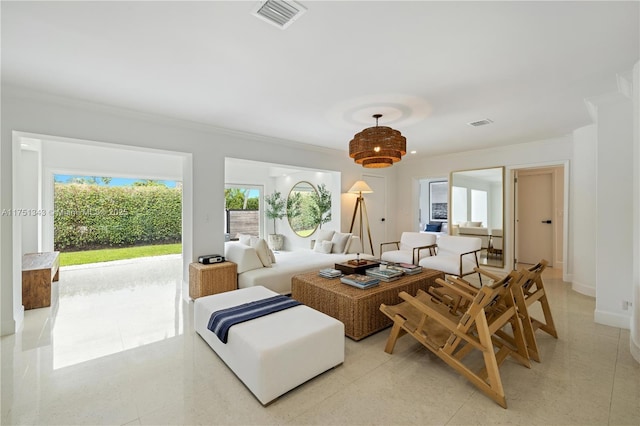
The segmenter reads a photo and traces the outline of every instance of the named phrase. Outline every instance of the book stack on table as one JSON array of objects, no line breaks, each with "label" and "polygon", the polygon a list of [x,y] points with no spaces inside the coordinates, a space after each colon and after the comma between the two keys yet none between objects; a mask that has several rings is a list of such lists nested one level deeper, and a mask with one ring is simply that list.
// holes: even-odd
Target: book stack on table
[{"label": "book stack on table", "polygon": [[342,283],[356,287],[362,289],[370,288],[379,285],[380,279],[364,275],[356,274],[351,274],[341,277],[340,279]]},{"label": "book stack on table", "polygon": [[342,272],[339,270],[331,268],[320,269],[319,274],[320,276],[326,278],[333,279],[331,278],[336,278],[342,276]]},{"label": "book stack on table", "polygon": [[375,267],[366,270],[366,275],[371,276],[369,277],[377,278],[383,281],[387,282],[396,280],[402,276],[403,272],[398,270],[386,268],[382,269],[379,267]]},{"label": "book stack on table", "polygon": [[406,263],[395,263],[397,264],[389,265],[388,267],[402,272],[407,275],[411,275],[416,274],[422,272],[422,266]]}]

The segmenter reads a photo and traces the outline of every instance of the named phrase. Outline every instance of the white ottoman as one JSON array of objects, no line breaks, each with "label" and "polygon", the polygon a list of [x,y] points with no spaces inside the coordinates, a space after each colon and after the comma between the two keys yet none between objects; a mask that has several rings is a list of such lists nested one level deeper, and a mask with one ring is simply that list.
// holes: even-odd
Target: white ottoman
[{"label": "white ottoman", "polygon": [[211,315],[214,311],[273,296],[279,295],[261,285],[199,298],[194,301],[194,320],[196,332],[200,335],[264,406],[281,395],[325,371],[344,362],[344,324],[336,319],[303,305],[291,308],[232,326],[228,334],[228,341],[225,345],[207,327]]}]

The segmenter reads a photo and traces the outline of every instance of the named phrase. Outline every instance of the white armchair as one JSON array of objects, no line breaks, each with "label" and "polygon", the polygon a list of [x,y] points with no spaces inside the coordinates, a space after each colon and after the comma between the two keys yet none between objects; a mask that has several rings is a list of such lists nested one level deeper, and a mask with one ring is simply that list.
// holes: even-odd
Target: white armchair
[{"label": "white armchair", "polygon": [[421,267],[443,271],[446,274],[461,277],[475,273],[474,268],[479,267],[478,254],[481,250],[482,243],[480,238],[474,237],[448,236],[442,236],[438,241],[436,251],[436,255],[420,259],[418,263]]},{"label": "white armchair", "polygon": [[[418,264],[419,260],[434,253],[435,244],[437,239],[436,235],[417,232],[402,232],[400,241],[387,242],[380,245],[381,260],[389,262],[400,263]],[[383,245],[395,245],[396,250],[391,250],[383,252]]]}]

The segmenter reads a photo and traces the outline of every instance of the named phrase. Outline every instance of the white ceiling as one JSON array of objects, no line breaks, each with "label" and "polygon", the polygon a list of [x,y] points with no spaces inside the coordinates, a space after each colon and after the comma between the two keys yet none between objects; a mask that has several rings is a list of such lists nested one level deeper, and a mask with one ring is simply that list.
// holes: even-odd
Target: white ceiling
[{"label": "white ceiling", "polygon": [[[9,84],[99,103],[346,151],[350,138],[361,129],[375,124],[371,114],[384,113],[380,124],[395,127],[407,137],[408,150],[417,150],[419,155],[444,153],[530,141],[563,135],[591,122],[583,99],[616,91],[616,74],[629,72],[640,57],[639,2],[538,2],[390,2],[301,2],[309,11],[283,31],[250,15],[255,2],[2,2],[2,81]],[[468,122],[489,118],[495,123],[473,128]]]}]

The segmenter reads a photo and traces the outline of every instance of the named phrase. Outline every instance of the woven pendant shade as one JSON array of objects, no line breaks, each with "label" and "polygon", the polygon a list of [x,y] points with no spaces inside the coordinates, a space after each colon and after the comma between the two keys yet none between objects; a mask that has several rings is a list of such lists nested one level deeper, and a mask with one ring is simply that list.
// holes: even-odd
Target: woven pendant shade
[{"label": "woven pendant shade", "polygon": [[382,115],[376,114],[372,116],[376,119],[376,126],[367,128],[356,134],[349,144],[349,155],[356,163],[361,165],[366,168],[377,168],[388,167],[401,160],[402,156],[406,154],[406,138],[402,136],[400,132],[389,127],[377,125],[378,120]]}]

